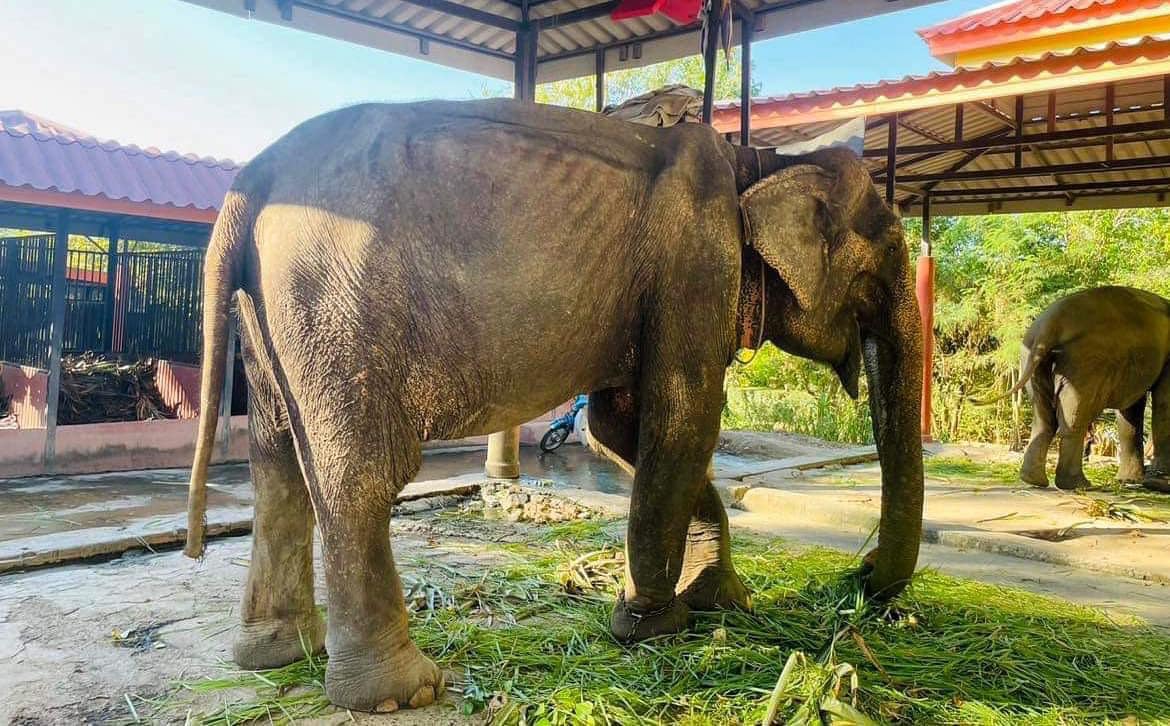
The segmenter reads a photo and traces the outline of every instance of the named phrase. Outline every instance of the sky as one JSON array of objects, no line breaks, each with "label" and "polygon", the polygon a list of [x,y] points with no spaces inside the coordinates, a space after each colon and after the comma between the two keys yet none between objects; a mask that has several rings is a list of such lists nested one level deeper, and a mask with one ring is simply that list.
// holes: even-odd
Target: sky
[{"label": "sky", "polygon": [[[294,125],[321,112],[362,101],[475,98],[509,93],[510,83],[261,22],[250,21],[175,0],[0,0],[0,79],[0,109],[20,108],[101,138],[221,158],[247,160]],[[763,41],[753,46],[754,73],[763,83],[763,95],[775,95],[900,77],[946,68],[930,56],[915,30],[990,4],[990,0],[948,0],[843,25]]]}]

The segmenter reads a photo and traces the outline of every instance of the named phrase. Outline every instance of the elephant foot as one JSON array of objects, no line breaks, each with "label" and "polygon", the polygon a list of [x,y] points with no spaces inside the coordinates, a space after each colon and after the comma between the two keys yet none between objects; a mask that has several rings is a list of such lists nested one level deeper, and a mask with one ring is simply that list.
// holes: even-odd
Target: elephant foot
[{"label": "elephant foot", "polygon": [[1139,483],[1145,479],[1145,473],[1143,467],[1120,466],[1115,478],[1118,483],[1124,485],[1128,485],[1132,483]]},{"label": "elephant foot", "polygon": [[687,627],[689,618],[689,608],[683,600],[677,597],[673,598],[664,605],[641,607],[636,607],[627,601],[623,593],[618,599],[611,617],[610,629],[615,639],[623,643],[631,643],[663,635],[678,633]]},{"label": "elephant foot", "polygon": [[390,713],[401,708],[421,708],[435,702],[444,693],[444,676],[440,669],[407,638],[389,639],[386,644],[380,642],[355,644],[336,653],[331,649],[326,671],[325,685],[326,695],[332,704],[341,708],[370,712]]},{"label": "elephant foot", "polygon": [[1157,472],[1146,476],[1141,483],[1141,487],[1148,490],[1163,493],[1170,493],[1170,475],[1161,472]]},{"label": "elephant foot", "polygon": [[1046,473],[1043,468],[1038,469],[1026,467],[1021,469],[1020,476],[1021,481],[1026,484],[1038,488],[1048,488],[1049,482]]},{"label": "elephant foot", "polygon": [[733,568],[716,566],[704,567],[690,577],[685,570],[680,580],[678,596],[691,610],[706,611],[724,609],[738,609],[750,611],[752,606],[750,594]]},{"label": "elephant foot", "polygon": [[260,670],[281,667],[321,652],[324,648],[325,626],[319,613],[314,610],[296,617],[242,623],[233,645],[233,661],[244,670]]},{"label": "elephant foot", "polygon": [[1072,476],[1062,476],[1058,473],[1056,479],[1056,487],[1064,491],[1070,491],[1090,488],[1091,484],[1082,473]]}]

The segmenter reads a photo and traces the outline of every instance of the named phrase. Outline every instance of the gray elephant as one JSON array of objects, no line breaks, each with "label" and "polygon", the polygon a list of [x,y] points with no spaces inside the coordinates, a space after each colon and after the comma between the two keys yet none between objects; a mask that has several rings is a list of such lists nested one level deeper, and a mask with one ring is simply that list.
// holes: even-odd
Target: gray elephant
[{"label": "gray elephant", "polygon": [[[1026,484],[1047,487],[1046,455],[1054,437],[1059,437],[1059,457],[1056,469],[1056,486],[1066,490],[1089,486],[1082,467],[1084,440],[1089,427],[1105,408],[1117,409],[1119,467],[1117,477],[1121,481],[1143,481],[1147,488],[1170,492],[1167,476],[1170,466],[1170,301],[1145,291],[1127,287],[1109,286],[1081,291],[1054,302],[1037,317],[1024,336],[1019,381],[1009,394],[1027,386],[1035,405],[1030,439],[1019,474]],[[1147,393],[1152,393],[1153,465],[1147,472],[1143,466],[1143,430]]]},{"label": "gray elephant", "polygon": [[[326,693],[337,706],[371,711],[427,704],[443,688],[440,670],[412,643],[387,531],[393,498],[420,467],[420,442],[495,432],[530,419],[583,390],[590,391],[591,436],[635,469],[628,528],[628,577],[610,622],[615,637],[628,641],[684,629],[690,609],[747,606],[749,597],[731,563],[726,513],[706,473],[718,438],[725,369],[737,349],[772,340],[786,350],[831,364],[854,396],[864,357],[884,481],[879,546],[866,560],[869,592],[892,597],[913,573],[919,546],[923,490],[919,429],[921,332],[900,220],[877,195],[862,163],[844,150],[791,158],[731,146],[707,125],[647,128],[581,111],[492,100],[355,106],[308,120],[256,157],[237,177],[213,231],[206,261],[202,412],[190,490],[188,556],[202,554],[207,472],[220,396],[230,300],[236,293],[250,399],[251,464],[256,495],[253,551],[233,657],[246,669],[278,666],[303,657],[302,639],[329,652]],[[311,569],[314,520],[321,534],[329,611],[327,632],[314,607]]]}]

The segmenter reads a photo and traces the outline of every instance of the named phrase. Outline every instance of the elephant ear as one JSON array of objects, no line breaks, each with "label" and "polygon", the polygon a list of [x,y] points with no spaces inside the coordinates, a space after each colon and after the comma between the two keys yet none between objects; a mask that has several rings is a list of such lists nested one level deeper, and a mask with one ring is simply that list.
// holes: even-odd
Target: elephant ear
[{"label": "elephant ear", "polygon": [[759,181],[747,189],[740,198],[746,244],[755,248],[767,264],[774,268],[792,291],[799,306],[806,310],[811,309],[822,296],[828,276],[829,241],[834,235],[836,215],[829,201],[829,193],[835,178],[830,172],[816,165],[798,164],[783,169]]}]

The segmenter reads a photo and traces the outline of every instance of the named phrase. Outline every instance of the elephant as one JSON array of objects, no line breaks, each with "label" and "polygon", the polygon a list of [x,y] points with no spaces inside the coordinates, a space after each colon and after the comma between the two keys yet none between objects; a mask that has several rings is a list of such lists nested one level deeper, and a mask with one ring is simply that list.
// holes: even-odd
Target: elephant
[{"label": "elephant", "polygon": [[[624,642],[682,630],[692,609],[749,607],[749,595],[731,563],[727,514],[707,474],[719,433],[725,371],[737,350],[772,341],[787,351],[831,364],[854,397],[863,358],[883,476],[879,543],[862,565],[867,591],[882,598],[897,595],[914,572],[921,534],[923,485],[919,421],[922,334],[900,219],[879,196],[858,157],[836,148],[797,158],[733,146],[706,124],[650,128],[586,112],[505,100],[357,105],[308,119],[239,171],[213,228],[205,264],[201,412],[189,492],[187,555],[203,555],[207,470],[213,446],[233,298],[237,308],[250,400],[250,463],[256,494],[252,554],[232,657],[244,669],[274,667],[302,658],[305,646],[329,651],[325,694],[337,706],[368,711],[427,705],[443,690],[441,670],[413,644],[387,530],[394,496],[419,471],[422,441],[488,434],[529,420],[581,391],[590,392],[590,436],[634,469],[627,535],[627,577],[611,618],[612,635]],[[314,606],[312,580],[314,522],[320,534],[329,613],[327,629]]]},{"label": "elephant", "polygon": [[[1107,408],[1117,409],[1119,481],[1142,482],[1147,488],[1170,492],[1170,301],[1152,293],[1130,287],[1106,286],[1081,291],[1060,299],[1045,309],[1033,322],[1023,338],[1019,380],[1008,395],[1027,387],[1032,397],[1034,410],[1031,432],[1020,469],[1020,478],[1027,484],[1047,488],[1046,458],[1053,439],[1059,437],[1059,456],[1055,474],[1056,486],[1066,491],[1089,486],[1082,467],[1084,441],[1091,423]],[[1153,464],[1148,471],[1143,466],[1143,431],[1147,394],[1152,394]]]}]

